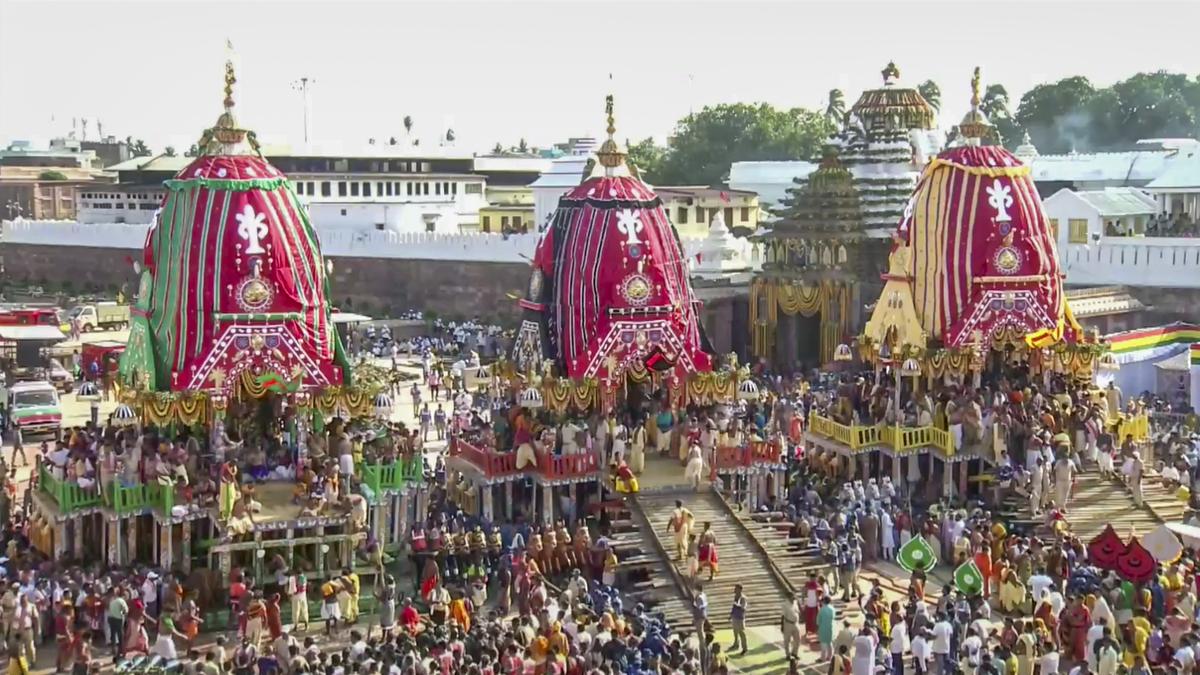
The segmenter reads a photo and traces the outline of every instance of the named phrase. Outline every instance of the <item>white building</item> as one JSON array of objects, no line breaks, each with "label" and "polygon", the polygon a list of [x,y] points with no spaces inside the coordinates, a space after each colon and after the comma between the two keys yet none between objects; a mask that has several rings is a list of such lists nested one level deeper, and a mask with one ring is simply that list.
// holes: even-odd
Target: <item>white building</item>
[{"label": "white building", "polygon": [[797,179],[804,181],[817,167],[817,163],[795,160],[797,161],[750,161],[736,162],[731,165],[728,184],[731,189],[752,191],[758,194],[760,207],[768,216],[765,220],[772,219],[769,215],[787,196],[786,190],[794,186]]},{"label": "white building", "polygon": [[1143,235],[1147,224],[1156,212],[1157,206],[1153,197],[1145,191],[1135,188],[1121,187],[1083,191],[1074,191],[1064,188],[1043,201],[1043,205],[1056,239],[1059,250],[1065,250],[1069,244],[1085,244],[1099,240],[1103,236],[1128,236]]},{"label": "white building", "polygon": [[1146,187],[1156,198],[1159,212],[1170,216],[1185,215],[1193,222],[1200,220],[1200,146],[1193,147],[1179,152],[1163,173],[1148,183]]},{"label": "white building", "polygon": [[582,183],[588,162],[597,145],[594,138],[582,138],[572,141],[570,154],[553,160],[549,165],[530,186],[533,193],[535,221],[540,229],[548,224],[550,216],[557,208],[559,199],[565,194]]}]

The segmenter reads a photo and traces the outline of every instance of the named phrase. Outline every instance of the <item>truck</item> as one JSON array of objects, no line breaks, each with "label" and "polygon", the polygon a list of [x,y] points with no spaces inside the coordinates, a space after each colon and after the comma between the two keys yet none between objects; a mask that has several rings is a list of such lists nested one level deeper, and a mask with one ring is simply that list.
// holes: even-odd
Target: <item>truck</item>
[{"label": "truck", "polygon": [[71,318],[81,332],[88,332],[98,329],[109,330],[126,328],[130,320],[130,310],[129,306],[110,301],[76,306],[71,312]]},{"label": "truck", "polygon": [[62,410],[57,390],[51,383],[44,381],[27,381],[14,383],[9,389],[8,398],[9,424],[12,429],[20,431],[23,439],[31,436],[49,434],[56,438],[61,437],[62,417]]}]

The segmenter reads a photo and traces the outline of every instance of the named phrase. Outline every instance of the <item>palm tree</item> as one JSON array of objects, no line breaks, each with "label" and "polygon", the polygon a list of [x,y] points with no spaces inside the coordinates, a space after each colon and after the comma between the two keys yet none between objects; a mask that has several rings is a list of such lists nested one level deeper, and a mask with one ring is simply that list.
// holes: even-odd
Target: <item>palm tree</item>
[{"label": "palm tree", "polygon": [[845,102],[843,92],[839,89],[831,89],[828,95],[828,101],[824,113],[826,120],[835,127],[841,127],[845,116]]},{"label": "palm tree", "polygon": [[933,80],[927,80],[918,85],[918,91],[925,100],[936,110],[940,111],[940,101],[941,95],[940,88]]},{"label": "palm tree", "polygon": [[403,125],[406,131],[406,134],[411,134],[411,130],[413,126],[413,120],[411,116],[405,115],[403,119]]},{"label": "palm tree", "polygon": [[498,141],[493,148],[492,151],[493,154],[498,155],[502,154],[504,151],[503,145]]},{"label": "palm tree", "polygon": [[176,151],[173,146],[167,146],[164,150],[164,155],[168,157],[176,157]]},{"label": "palm tree", "polygon": [[528,145],[525,139],[521,138],[518,145],[517,150],[518,152],[523,154],[528,152]]}]

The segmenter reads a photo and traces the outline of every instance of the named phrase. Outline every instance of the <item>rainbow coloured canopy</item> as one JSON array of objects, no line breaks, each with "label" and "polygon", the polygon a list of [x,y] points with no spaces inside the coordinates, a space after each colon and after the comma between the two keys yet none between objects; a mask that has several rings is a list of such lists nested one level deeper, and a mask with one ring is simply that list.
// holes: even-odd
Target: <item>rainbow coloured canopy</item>
[{"label": "rainbow coloured canopy", "polygon": [[699,304],[694,295],[680,241],[655,192],[628,171],[611,137],[598,153],[605,169],[563,196],[536,251],[528,291],[522,305],[526,312],[514,354],[522,369],[551,358],[569,378],[599,378],[612,382],[629,370],[650,369],[686,373],[711,370],[711,361],[698,317]]},{"label": "rainbow coloured canopy", "polygon": [[1016,340],[1032,334],[1045,333],[1072,342],[1081,334],[1066,305],[1054,238],[1028,167],[1001,146],[966,145],[944,151],[925,168],[906,209],[898,233],[899,245],[908,247],[907,274],[910,280],[915,313],[925,334],[939,338],[946,347],[960,347],[972,342],[977,334],[985,343],[991,340]]},{"label": "rainbow coloured canopy", "polygon": [[122,373],[127,382],[148,390],[230,390],[240,382],[253,392],[268,389],[292,391],[338,384],[349,378],[348,364],[330,318],[327,276],[316,233],[283,175],[258,154],[251,135],[235,126],[227,86],[226,112],[201,142],[202,155],[166,183],[168,193],[147,237],[128,347],[122,358]]}]

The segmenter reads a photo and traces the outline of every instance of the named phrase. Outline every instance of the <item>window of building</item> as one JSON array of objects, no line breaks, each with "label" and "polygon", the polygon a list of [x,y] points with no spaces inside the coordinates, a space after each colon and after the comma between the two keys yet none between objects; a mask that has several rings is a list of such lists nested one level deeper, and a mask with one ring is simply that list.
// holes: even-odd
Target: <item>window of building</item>
[{"label": "window of building", "polygon": [[389,182],[385,184],[385,196],[393,196],[393,183]]},{"label": "window of building", "polygon": [[434,186],[435,195],[440,195],[441,193],[442,184],[440,183],[435,183]]},{"label": "window of building", "polygon": [[143,204],[139,206],[140,210],[149,210],[153,211],[157,208],[157,204],[149,203],[151,204]]},{"label": "window of building", "polygon": [[464,186],[464,194],[482,194],[482,183],[466,183]]},{"label": "window of building", "polygon": [[724,213],[723,214],[725,222],[730,225],[733,223],[733,207],[726,207],[723,209]]},{"label": "window of building", "polygon": [[381,222],[377,222],[375,225],[375,228],[380,231],[383,231],[385,228],[385,223]]},{"label": "window of building", "polygon": [[706,223],[705,212],[705,208],[697,206],[696,209],[696,222],[702,224]]},{"label": "window of building", "polygon": [[521,228],[522,220],[520,216],[513,216],[511,222],[512,228],[515,230],[520,230]]},{"label": "window of building", "polygon": [[450,194],[450,184],[449,182],[445,182],[444,181],[442,191],[443,189],[443,194]]},{"label": "window of building", "polygon": [[410,181],[406,183],[406,189],[408,197],[413,195],[413,185]]},{"label": "window of building", "polygon": [[685,207],[679,207],[677,210],[677,224],[681,225],[688,223],[688,209]]},{"label": "window of building", "polygon": [[1059,222],[1057,218],[1050,218],[1048,220],[1052,235],[1053,240],[1057,242],[1058,238],[1059,230]]},{"label": "window of building", "polygon": [[423,195],[429,195],[429,189],[430,187],[428,182],[427,182],[423,184],[423,188],[422,191]]},{"label": "window of building", "polygon": [[428,162],[421,162],[421,171],[428,174],[431,170],[431,164]]},{"label": "window of building", "polygon": [[323,197],[327,197],[331,196],[331,182],[327,181],[323,181],[321,184],[321,194]]},{"label": "window of building", "polygon": [[314,188],[314,182],[309,181],[305,184],[307,185],[306,192],[310,196],[315,195]]},{"label": "window of building", "polygon": [[426,232],[435,232],[436,223],[435,221],[426,221]]},{"label": "window of building", "polygon": [[741,207],[740,212],[740,220],[743,222],[748,222],[750,219],[750,207]]},{"label": "window of building", "polygon": [[343,209],[340,209],[340,215],[342,216],[346,216],[347,214],[347,209]]},{"label": "window of building", "polygon": [[125,203],[118,202],[114,205],[116,209],[122,209],[122,211],[125,207]]},{"label": "window of building", "polygon": [[384,182],[376,182],[376,189],[375,194],[378,196],[384,196]]},{"label": "window of building", "polygon": [[482,231],[488,234],[491,230],[491,225],[490,216],[482,216]]},{"label": "window of building", "polygon": [[369,181],[363,184],[363,191],[362,196],[367,197],[372,197],[372,185]]},{"label": "window of building", "polygon": [[338,181],[338,196],[343,197],[347,196],[347,183],[344,181]]},{"label": "window of building", "polygon": [[359,187],[359,183],[355,181],[351,181],[349,185],[350,189],[350,196],[356,197],[359,196],[360,191]]},{"label": "window of building", "polygon": [[1088,223],[1087,219],[1068,219],[1069,233],[1069,243],[1075,243],[1086,244],[1088,240]]},{"label": "window of building", "polygon": [[458,191],[457,189],[458,187],[458,183],[454,182],[456,183],[450,183],[451,189],[452,194],[456,196]]},{"label": "window of building", "polygon": [[509,217],[505,216],[502,216],[501,221],[502,228],[507,228],[509,225]]},{"label": "window of building", "polygon": [[333,162],[334,166],[333,170],[336,172],[344,172],[348,171],[348,159],[338,159]]}]

